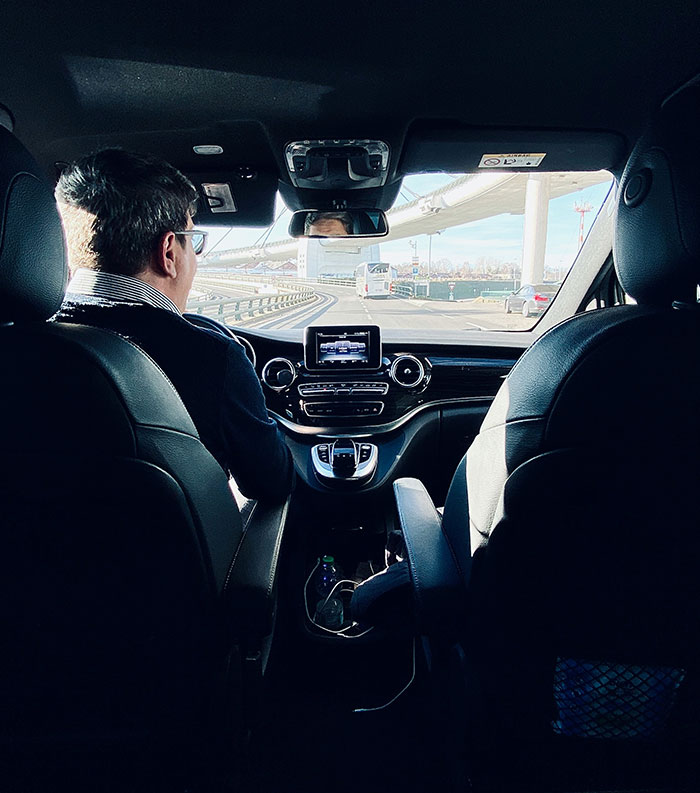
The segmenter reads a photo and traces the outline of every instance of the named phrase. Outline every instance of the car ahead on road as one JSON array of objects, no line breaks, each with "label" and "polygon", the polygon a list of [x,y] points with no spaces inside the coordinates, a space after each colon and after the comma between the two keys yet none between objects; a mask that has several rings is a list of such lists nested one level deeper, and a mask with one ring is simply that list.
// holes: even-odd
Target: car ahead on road
[{"label": "car ahead on road", "polygon": [[[41,250],[52,188],[64,163],[108,145],[166,158],[190,177],[200,196],[195,224],[209,229],[213,247],[199,259],[200,291],[218,297],[211,316],[187,320],[244,341],[272,415],[294,457],[298,481],[280,534],[263,503],[251,511],[261,519],[229,548],[239,514],[222,471],[201,446],[173,388],[130,342],[114,337],[90,347],[88,328],[62,329],[34,310],[1,319],[3,367],[0,500],[2,651],[0,661],[0,791],[347,793],[364,788],[374,793],[698,790],[700,775],[680,762],[689,743],[698,758],[697,567],[696,518],[678,510],[697,461],[697,349],[681,347],[700,333],[659,334],[670,322],[693,323],[695,279],[677,294],[625,291],[618,260],[635,260],[643,278],[664,269],[645,265],[651,246],[672,236],[676,209],[700,213],[697,193],[659,201],[666,225],[645,214],[646,198],[695,167],[697,116],[674,122],[684,152],[669,173],[657,148],[625,175],[626,163],[655,109],[700,70],[700,19],[688,0],[639,3],[540,4],[514,19],[513,4],[406,1],[341,4],[235,3],[144,3],[23,0],[0,9],[0,120],[32,154],[48,186],[38,205],[16,214],[37,186],[4,168],[14,149],[0,146],[0,181],[10,179],[0,218],[0,309],[29,294],[41,301],[58,261],[42,257],[34,282],[25,284],[12,258]],[[345,211],[354,207],[386,210],[390,227],[387,239],[287,239],[289,210]],[[260,264],[262,272],[282,273],[289,298],[222,324],[216,280]],[[566,366],[594,334],[575,333],[552,355],[551,339],[619,321],[631,330],[600,376],[584,381]],[[354,618],[351,590],[385,569],[386,560],[410,551],[411,568],[392,571],[403,588],[389,603]],[[349,276],[361,262],[387,262],[380,293],[402,276],[391,300],[368,302]],[[503,317],[500,303],[522,254],[535,281],[554,280],[507,310],[534,315]],[[497,329],[478,326],[483,304],[458,296],[494,292]],[[614,239],[618,214],[640,209],[635,236]],[[553,400],[573,406],[573,417],[547,423],[539,408]],[[694,564],[689,587],[678,596],[672,573]],[[681,663],[668,650],[679,636],[696,651]],[[418,542],[402,542],[399,531],[405,519],[419,522]],[[614,459],[641,446],[637,461],[615,470]],[[507,571],[490,591],[479,590],[493,569]],[[452,302],[446,285],[429,277],[440,271],[457,283]],[[670,421],[690,401],[693,412],[680,428]],[[571,443],[563,450],[541,447],[557,434]],[[645,378],[632,394],[621,389],[640,370]],[[481,525],[502,516],[491,543]],[[320,272],[343,274],[324,292]],[[595,451],[583,461],[571,458],[586,443]],[[412,497],[396,506],[394,484]],[[693,232],[665,254],[693,243]],[[467,449],[478,470],[461,464]],[[511,453],[543,452],[532,461]]]},{"label": "car ahead on road", "polygon": [[505,313],[510,314],[514,312],[520,312],[525,317],[535,316],[544,313],[557,293],[560,284],[526,284],[505,299]]}]

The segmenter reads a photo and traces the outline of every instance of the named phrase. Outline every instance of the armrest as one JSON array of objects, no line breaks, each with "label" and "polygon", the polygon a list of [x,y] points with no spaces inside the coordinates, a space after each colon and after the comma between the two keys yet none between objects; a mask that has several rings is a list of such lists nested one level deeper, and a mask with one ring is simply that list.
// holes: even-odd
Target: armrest
[{"label": "armrest", "polygon": [[272,632],[275,614],[277,566],[289,501],[279,504],[256,503],[246,524],[246,528],[233,561],[230,567],[225,586],[225,599],[232,626],[233,637],[247,645],[259,643]]},{"label": "armrest", "polygon": [[418,479],[403,478],[394,482],[394,491],[400,524],[406,548],[407,559],[417,607],[417,618],[419,629],[427,634],[450,633],[462,627],[465,614],[466,591],[463,567],[470,564],[470,559],[460,560],[443,528],[442,520],[424,486]]}]

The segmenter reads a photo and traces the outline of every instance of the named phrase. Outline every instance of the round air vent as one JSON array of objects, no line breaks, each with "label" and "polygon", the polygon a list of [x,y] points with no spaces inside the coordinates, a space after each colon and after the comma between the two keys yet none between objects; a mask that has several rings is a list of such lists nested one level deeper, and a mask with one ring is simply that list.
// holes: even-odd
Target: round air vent
[{"label": "round air vent", "polygon": [[282,391],[294,382],[296,375],[296,370],[292,362],[284,358],[273,358],[266,363],[262,371],[262,380],[267,386],[276,391]]},{"label": "round air vent", "polygon": [[420,384],[423,380],[425,376],[425,370],[421,361],[413,355],[404,354],[395,359],[391,367],[390,372],[391,378],[399,385],[406,388],[411,388]]}]

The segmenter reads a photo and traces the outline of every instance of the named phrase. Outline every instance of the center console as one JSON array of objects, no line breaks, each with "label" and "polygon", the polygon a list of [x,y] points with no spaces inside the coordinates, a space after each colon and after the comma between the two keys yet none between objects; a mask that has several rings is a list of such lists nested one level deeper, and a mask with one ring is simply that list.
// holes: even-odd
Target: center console
[{"label": "center console", "polygon": [[340,428],[383,425],[392,423],[423,402],[422,394],[430,383],[431,365],[427,358],[406,353],[383,356],[380,329],[376,325],[359,326],[313,326],[304,331],[303,361],[280,357],[269,360],[262,369],[261,378],[269,390],[267,396],[268,406],[274,413],[300,427],[327,427]]},{"label": "center console", "polygon": [[[350,600],[354,586],[385,567],[384,549],[391,519],[390,488],[386,469],[397,456],[383,425],[399,416],[405,408],[400,402],[406,391],[414,398],[427,384],[428,362],[415,359],[417,366],[408,373],[409,362],[401,369],[396,355],[384,356],[379,326],[364,325],[351,327],[319,326],[305,328],[302,358],[282,357],[269,360],[262,369],[268,405],[286,424],[288,443],[294,454],[298,472],[310,488],[301,488],[297,494],[298,509],[317,518],[311,527],[307,520],[303,553],[303,614],[305,627],[313,636],[324,641],[359,639],[365,631],[350,620]],[[338,582],[321,597],[315,582],[324,559],[333,559]]]},{"label": "center console", "polygon": [[[414,342],[407,346],[399,339],[383,340],[377,325],[307,327],[302,345],[298,340],[256,338],[261,379],[268,407],[280,426],[295,463],[298,479],[293,504],[294,518],[304,529],[297,533],[297,591],[303,591],[302,621],[310,633],[322,641],[344,641],[350,637],[365,641],[346,625],[352,588],[385,568],[397,528],[392,483],[405,475],[425,481],[434,492],[443,495],[449,481],[443,481],[442,469],[453,471],[470,435],[475,435],[488,405],[514,361],[509,349],[497,357],[492,350],[456,346],[438,348],[427,342]],[[313,581],[324,556],[334,557],[339,589],[321,597]],[[366,641],[377,637],[373,631]]]},{"label": "center console", "polygon": [[369,481],[377,468],[378,448],[375,444],[357,442],[350,438],[339,438],[332,442],[314,445],[311,450],[312,461],[315,475],[322,483],[331,485],[354,484],[360,484]]},{"label": "center console", "polygon": [[305,328],[302,359],[280,357],[269,360],[262,369],[262,379],[268,390],[266,394],[268,405],[288,432],[288,441],[293,451],[301,445],[301,453],[307,457],[298,468],[312,485],[323,490],[371,489],[386,476],[385,466],[397,457],[394,449],[389,450],[390,437],[396,423],[421,404],[430,380],[431,366],[427,358],[409,354],[384,354],[379,326],[370,325],[354,326],[313,326]]}]

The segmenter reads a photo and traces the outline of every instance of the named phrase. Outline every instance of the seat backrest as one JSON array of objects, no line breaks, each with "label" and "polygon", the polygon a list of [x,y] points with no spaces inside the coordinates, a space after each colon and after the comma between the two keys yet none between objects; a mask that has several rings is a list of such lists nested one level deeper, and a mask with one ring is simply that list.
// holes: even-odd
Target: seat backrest
[{"label": "seat backrest", "polygon": [[700,665],[700,594],[697,575],[700,551],[695,490],[700,477],[700,318],[695,298],[700,274],[700,183],[697,165],[685,171],[685,149],[693,137],[700,106],[700,88],[692,86],[668,101],[633,153],[620,183],[614,258],[621,284],[639,303],[580,314],[549,330],[522,356],[500,390],[466,459],[473,559],[468,640],[473,723],[483,774],[493,772],[496,757],[516,756],[523,762],[508,764],[506,775],[524,785],[560,774],[559,783],[610,787],[667,779],[688,772],[698,731],[697,682]]},{"label": "seat backrest", "polygon": [[0,746],[4,757],[36,756],[41,749],[54,761],[77,763],[75,752],[138,751],[146,759],[170,746],[170,766],[178,767],[172,746],[188,747],[236,721],[228,675],[232,631],[223,601],[227,575],[242,537],[240,517],[225,474],[203,445],[177,393],[155,362],[123,337],[94,328],[45,322],[60,306],[66,278],[62,230],[51,192],[28,153],[0,127],[0,206],[4,207],[0,237],[0,417],[0,502],[2,506],[0,609],[4,641],[0,662]]}]

